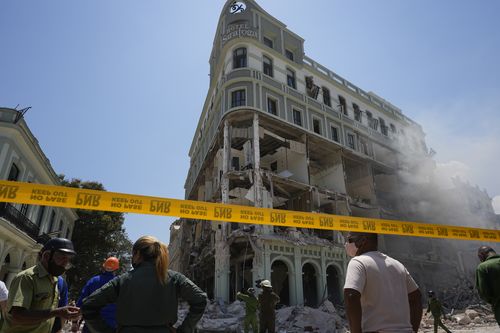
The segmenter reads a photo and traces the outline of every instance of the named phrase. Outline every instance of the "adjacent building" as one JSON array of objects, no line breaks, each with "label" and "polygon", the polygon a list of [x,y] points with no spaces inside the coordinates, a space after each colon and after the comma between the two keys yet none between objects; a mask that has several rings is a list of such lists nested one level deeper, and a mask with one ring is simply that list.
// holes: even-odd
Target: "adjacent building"
[{"label": "adjacent building", "polygon": [[[189,153],[191,162],[185,185],[186,199],[300,211],[394,219],[422,219],[417,209],[413,213],[406,211],[411,193],[402,193],[400,189],[409,187],[408,176],[415,175],[422,169],[432,169],[434,165],[426,146],[422,127],[385,99],[364,90],[305,55],[304,40],[264,10],[253,0],[227,2],[222,10],[210,57],[210,85]],[[234,301],[236,292],[252,286],[260,279],[270,279],[284,305],[302,304],[315,306],[327,298],[336,303],[341,302],[341,293],[347,260],[344,252],[342,235],[334,231],[288,228],[195,220],[178,220],[171,229],[172,267],[187,274],[206,290],[210,298]],[[442,261],[435,246],[432,257],[422,244],[426,266],[440,265]],[[394,240],[388,237],[380,237],[381,248],[387,249],[388,239],[393,244],[421,244],[419,239]],[[417,259],[412,269],[422,268],[422,261]],[[400,258],[411,257],[410,252],[402,251]],[[430,181],[423,176],[422,183]]]},{"label": "adjacent building", "polygon": [[[71,238],[75,220],[77,219],[76,213],[70,209],[22,204],[0,203],[0,278],[8,285],[18,272],[35,264],[38,252],[41,248],[41,244],[50,238],[55,236]],[[21,110],[6,108],[0,108],[0,179],[13,181],[17,181],[56,185],[60,185],[59,179],[28,126],[23,117],[27,109]]]}]

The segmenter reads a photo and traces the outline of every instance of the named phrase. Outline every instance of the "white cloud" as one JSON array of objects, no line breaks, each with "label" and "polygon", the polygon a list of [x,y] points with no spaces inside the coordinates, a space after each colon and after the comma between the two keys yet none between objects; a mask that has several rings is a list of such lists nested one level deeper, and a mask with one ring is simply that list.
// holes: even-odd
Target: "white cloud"
[{"label": "white cloud", "polygon": [[493,207],[496,214],[500,214],[500,195],[496,195],[492,200]]}]

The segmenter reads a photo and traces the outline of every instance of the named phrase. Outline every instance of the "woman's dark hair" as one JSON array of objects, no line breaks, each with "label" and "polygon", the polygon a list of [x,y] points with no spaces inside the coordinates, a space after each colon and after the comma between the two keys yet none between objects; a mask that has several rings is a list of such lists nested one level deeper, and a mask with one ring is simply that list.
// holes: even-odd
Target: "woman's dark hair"
[{"label": "woman's dark hair", "polygon": [[142,236],[134,243],[133,248],[133,254],[139,253],[145,261],[155,261],[156,271],[157,277],[160,283],[164,284],[166,282],[168,266],[168,262],[169,258],[167,246],[154,237],[152,236]]}]

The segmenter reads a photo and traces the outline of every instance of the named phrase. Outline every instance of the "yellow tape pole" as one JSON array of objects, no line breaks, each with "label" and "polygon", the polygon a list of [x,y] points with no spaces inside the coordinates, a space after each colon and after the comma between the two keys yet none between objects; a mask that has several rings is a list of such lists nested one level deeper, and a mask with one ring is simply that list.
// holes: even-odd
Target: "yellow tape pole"
[{"label": "yellow tape pole", "polygon": [[346,231],[369,232],[384,234],[423,237],[500,242],[500,230],[495,230],[392,220],[302,212],[213,203],[197,201],[172,199],[101,191],[80,189],[68,187],[8,181],[0,181],[0,202],[7,202],[23,204],[51,206],[69,208],[171,216],[194,219],[292,227]]}]

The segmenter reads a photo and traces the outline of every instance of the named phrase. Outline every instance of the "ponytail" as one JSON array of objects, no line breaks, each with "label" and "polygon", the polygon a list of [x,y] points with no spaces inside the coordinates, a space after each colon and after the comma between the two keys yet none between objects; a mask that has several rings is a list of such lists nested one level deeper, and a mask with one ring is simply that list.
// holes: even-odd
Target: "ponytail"
[{"label": "ponytail", "polygon": [[165,284],[167,279],[167,275],[169,260],[168,250],[167,246],[159,241],[159,240],[152,236],[143,236],[136,241],[133,246],[133,253],[139,253],[145,261],[154,261],[156,270],[156,274],[158,279],[161,284]]}]

